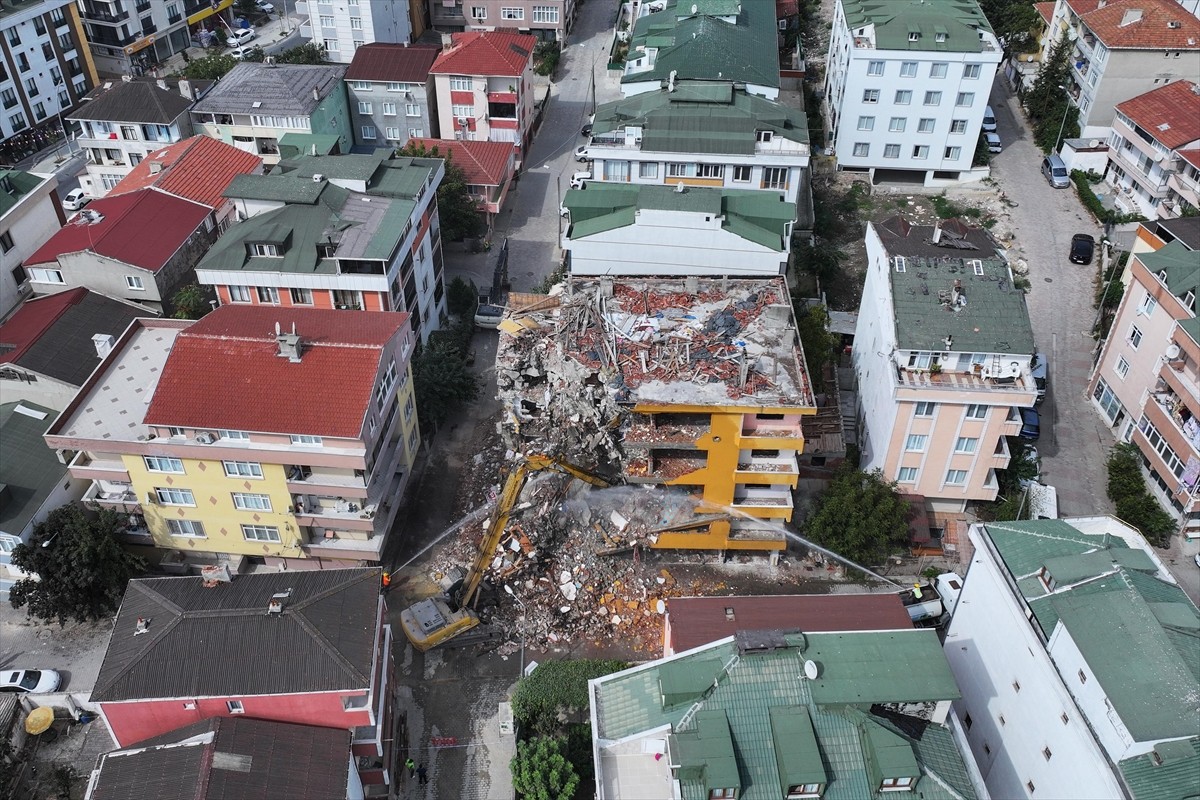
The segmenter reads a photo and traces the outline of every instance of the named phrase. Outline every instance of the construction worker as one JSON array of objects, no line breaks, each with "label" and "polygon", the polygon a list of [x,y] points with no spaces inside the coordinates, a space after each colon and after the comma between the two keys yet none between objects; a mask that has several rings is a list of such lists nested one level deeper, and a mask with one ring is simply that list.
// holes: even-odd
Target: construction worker
[{"label": "construction worker", "polygon": [[391,577],[389,572],[383,571],[381,579],[381,591],[384,595],[389,591],[391,583]]},{"label": "construction worker", "polygon": [[414,777],[416,770],[416,765],[413,759],[411,757],[405,760],[405,766],[409,772],[409,778]]}]

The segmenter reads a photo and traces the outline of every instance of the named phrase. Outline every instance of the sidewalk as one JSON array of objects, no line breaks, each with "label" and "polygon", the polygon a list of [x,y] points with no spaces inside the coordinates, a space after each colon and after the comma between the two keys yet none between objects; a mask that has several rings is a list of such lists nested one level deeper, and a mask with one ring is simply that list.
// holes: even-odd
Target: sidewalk
[{"label": "sidewalk", "polygon": [[[253,27],[258,35],[249,44],[262,47],[268,54],[275,52],[277,47],[289,39],[289,46],[296,46],[306,41],[299,36],[299,26],[309,18],[305,15],[293,13],[287,15],[286,20],[278,15],[271,15],[270,21]],[[184,59],[184,53],[191,60],[196,60],[209,55],[218,54],[227,51],[220,48],[204,48],[193,46],[172,56],[152,69],[146,74],[156,77],[167,77],[184,69],[187,63]]]}]

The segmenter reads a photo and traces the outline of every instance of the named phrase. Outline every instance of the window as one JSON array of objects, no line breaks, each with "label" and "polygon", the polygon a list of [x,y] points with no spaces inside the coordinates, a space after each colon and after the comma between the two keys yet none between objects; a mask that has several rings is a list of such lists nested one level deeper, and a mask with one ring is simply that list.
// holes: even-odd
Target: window
[{"label": "window", "polygon": [[952,134],[964,134],[967,129],[967,120],[963,119],[955,119],[951,121],[950,132]]},{"label": "window", "polygon": [[936,106],[940,104],[942,96],[941,91],[927,91],[924,96],[924,106]]},{"label": "window", "polygon": [[[657,179],[658,175],[658,170],[659,164],[656,162],[643,162],[639,164],[639,178],[646,179]],[[737,174],[735,169],[735,180],[737,180]],[[749,175],[744,179],[749,181]]]},{"label": "window", "polygon": [[396,366],[394,360],[390,360],[388,366],[377,387],[376,392],[376,402],[378,410],[382,410],[388,402],[397,380]]},{"label": "window", "polygon": [[313,298],[311,289],[303,288],[291,288],[290,293],[291,301],[293,305],[313,305]]},{"label": "window", "polygon": [[234,303],[250,303],[251,299],[250,286],[231,285],[228,287],[231,300]]},{"label": "window", "polygon": [[998,720],[1001,726],[1006,726],[1006,720],[1003,714],[999,714],[1001,715],[998,715]]},{"label": "window", "polygon": [[259,302],[265,304],[279,304],[279,299],[278,290],[274,287],[257,287],[257,294]]},{"label": "window", "polygon": [[64,284],[65,282],[61,271],[53,269],[41,268],[30,268],[27,270],[31,282],[59,284]]},{"label": "window", "polygon": [[397,104],[394,102],[385,102],[381,104],[382,109],[381,109],[384,116],[397,116]]},{"label": "window", "polygon": [[1032,781],[1027,781],[1026,784],[1027,791],[1032,795],[1035,791],[1035,786]]},{"label": "window", "polygon": [[1014,680],[1012,683],[1012,687],[1015,692],[1020,693],[1021,687],[1018,681]]},{"label": "window", "polygon": [[405,103],[405,112],[407,117],[421,117],[421,106],[416,103]]},{"label": "window", "polygon": [[1150,316],[1158,306],[1156,298],[1147,293],[1138,307],[1137,313],[1141,315]]},{"label": "window", "polygon": [[964,724],[965,728],[969,731],[972,727],[973,721],[969,713],[964,716]]},{"label": "window", "polygon": [[1065,725],[1069,723],[1069,717],[1064,711],[1060,716],[1061,723]]},{"label": "window", "polygon": [[452,106],[452,115],[461,118],[474,118],[474,105],[457,104]]},{"label": "window", "polygon": [[916,483],[918,476],[918,469],[915,467],[901,467],[899,470],[898,481],[902,483]]},{"label": "window", "polygon": [[773,141],[773,131],[761,129],[756,131],[756,141],[760,143],[767,143]]},{"label": "window", "polygon": [[911,434],[907,436],[905,447],[906,451],[915,452],[924,452],[928,440],[928,436],[919,434]]},{"label": "window", "polygon": [[186,430],[181,427],[168,427],[168,435],[174,438],[186,438]]},{"label": "window", "polygon": [[478,20],[487,20],[487,10],[485,6],[471,6],[471,16]]},{"label": "window", "polygon": [[1168,470],[1178,479],[1182,478],[1185,467],[1184,463],[1157,429],[1144,415],[1138,423],[1138,429],[1142,432],[1151,448],[1156,452],[1163,461]]},{"label": "window", "polygon": [[900,105],[907,105],[911,103],[912,97],[912,90],[897,90],[894,99],[895,104]]},{"label": "window", "polygon": [[698,177],[707,178],[723,178],[724,174],[724,166],[717,164],[698,164],[697,169]]},{"label": "window", "polygon": [[362,30],[362,21],[361,17],[350,17],[350,28],[353,30]]},{"label": "window", "polygon": [[253,256],[260,257],[278,257],[282,255],[279,250],[278,246],[274,244],[267,244],[260,243],[251,245],[251,252]]},{"label": "window", "polygon": [[27,126],[24,114],[19,112],[9,117],[9,122],[14,132],[19,131]]},{"label": "window", "polygon": [[[752,167],[743,165],[739,166],[734,166],[732,178],[734,182],[749,182],[752,177]],[[655,177],[657,173],[657,169],[655,169],[655,175],[651,177]],[[655,168],[658,168],[655,163]]]},{"label": "window", "polygon": [[125,280],[128,289],[132,290],[143,291],[145,290],[141,276],[125,276]]},{"label": "window", "polygon": [[502,20],[515,21],[524,20],[524,9],[519,7],[502,7],[500,11],[500,17]]},{"label": "window", "polygon": [[247,541],[270,542],[278,543],[281,541],[277,527],[260,525],[247,525],[243,524],[241,527],[243,536]]},{"label": "window", "polygon": [[961,156],[961,147],[955,146],[945,148],[944,153],[944,158],[947,160],[958,160]]},{"label": "window", "polygon": [[322,438],[318,436],[306,435],[290,435],[291,444],[295,445],[322,446]]},{"label": "window", "polygon": [[867,76],[880,76],[884,75],[885,66],[885,62],[881,60],[873,60],[868,62]]},{"label": "window", "polygon": [[401,137],[401,129],[398,127],[387,127],[385,130],[385,138],[391,141],[398,141]]},{"label": "window", "polygon": [[333,16],[325,15],[319,15],[319,22],[322,28],[335,28],[335,20]]},{"label": "window", "polygon": [[985,419],[987,414],[987,405],[971,404],[967,406],[966,413],[966,419]]},{"label": "window", "polygon": [[358,111],[360,114],[371,115],[373,112],[373,108],[372,103],[363,101],[358,102]]},{"label": "window", "polygon": [[12,250],[15,245],[9,231],[4,231],[0,236],[0,250],[6,253]]},{"label": "window", "polygon": [[151,472],[180,474],[184,474],[184,469],[182,461],[176,458],[149,456],[144,456],[143,458],[146,469]]},{"label": "window", "polygon": [[966,64],[964,67],[963,77],[966,79],[978,79],[981,74],[981,64]]},{"label": "window", "polygon": [[167,488],[156,488],[155,491],[157,498],[159,504],[177,506],[195,506],[194,496],[191,490],[169,487]]},{"label": "window", "polygon": [[465,91],[469,91],[473,89],[472,78],[465,76],[451,76],[449,81],[451,90]]},{"label": "window", "polygon": [[880,95],[880,90],[876,89],[864,89],[862,102],[870,104],[878,103]]},{"label": "window", "polygon": [[1126,378],[1130,368],[1129,362],[1122,356],[1119,359],[1115,368],[1115,371],[1118,377],[1122,379]]},{"label": "window", "polygon": [[932,402],[917,402],[915,406],[914,416],[921,417],[932,417],[936,408],[936,404]]},{"label": "window", "polygon": [[858,142],[853,145],[853,156],[858,157],[868,157],[869,153],[869,143]]},{"label": "window", "polygon": [[178,537],[197,538],[205,538],[205,533],[202,523],[198,521],[182,519],[168,519],[167,524],[169,535]]},{"label": "window", "polygon": [[886,144],[884,152],[884,158],[893,159],[899,158],[900,154],[900,144]]},{"label": "window", "polygon": [[722,800],[726,798],[736,798],[736,788],[718,788],[716,789],[711,789],[709,793],[710,800]]},{"label": "window", "polygon": [[788,168],[784,167],[767,167],[763,169],[763,176],[761,184],[761,188],[768,189],[786,189],[788,185]]},{"label": "window", "polygon": [[363,139],[370,140],[374,140],[376,137],[376,128],[373,126],[361,126],[361,135]]},{"label": "window", "polygon": [[327,38],[322,41],[323,45],[328,52],[339,52],[339,44],[337,39],[329,39]]},{"label": "window", "polygon": [[222,461],[224,472],[227,477],[237,478],[238,477],[262,479],[263,475],[261,464],[254,462],[228,461]]},{"label": "window", "polygon": [[1132,347],[1135,350],[1139,347],[1143,337],[1142,331],[1135,325],[1131,325],[1128,337],[1128,341]]},{"label": "window", "polygon": [[559,20],[559,11],[557,7],[551,6],[539,6],[535,5],[532,9],[532,20],[536,23],[558,24]]},{"label": "window", "polygon": [[906,127],[906,118],[902,117],[892,117],[889,122],[889,132],[904,132]]},{"label": "window", "polygon": [[903,788],[911,787],[914,779],[911,777],[904,777],[900,778],[883,778],[880,787],[881,790]]},{"label": "window", "polygon": [[947,74],[948,63],[939,62],[931,64],[930,75],[931,78],[945,78]]},{"label": "window", "polygon": [[977,438],[965,437],[958,437],[956,441],[955,453],[976,453],[979,440]]},{"label": "window", "polygon": [[956,99],[956,107],[970,107],[974,102],[975,94],[972,92],[958,92]]},{"label": "window", "polygon": [[868,131],[873,130],[875,117],[871,116],[859,116],[858,119],[857,130]]},{"label": "window", "polygon": [[1122,411],[1121,403],[1114,393],[1102,377],[1097,382],[1095,389],[1093,391],[1093,399],[1097,401],[1111,423],[1115,423],[1118,416]]},{"label": "window", "polygon": [[229,713],[236,714],[244,713],[244,708],[241,701],[231,700],[226,702]]},{"label": "window", "polygon": [[929,154],[929,145],[917,145],[913,147],[912,154],[912,158],[920,160],[927,159]]},{"label": "window", "polygon": [[917,31],[910,31],[908,35],[908,42],[918,42],[920,38],[920,33]]},{"label": "window", "polygon": [[932,118],[920,118],[918,126],[918,133],[926,134],[930,134],[935,131],[936,121]]},{"label": "window", "polygon": [[235,508],[240,510],[263,511],[269,512],[272,510],[270,496],[263,494],[237,493],[232,493],[232,497]]},{"label": "window", "polygon": [[967,477],[967,471],[963,470],[948,470],[946,477],[946,483],[950,485],[961,485],[965,484]]},{"label": "window", "polygon": [[219,429],[217,432],[219,437],[222,439],[238,441],[249,441],[250,437],[248,433],[244,431]]},{"label": "window", "polygon": [[902,62],[900,69],[900,77],[916,77],[918,65],[917,62]]}]

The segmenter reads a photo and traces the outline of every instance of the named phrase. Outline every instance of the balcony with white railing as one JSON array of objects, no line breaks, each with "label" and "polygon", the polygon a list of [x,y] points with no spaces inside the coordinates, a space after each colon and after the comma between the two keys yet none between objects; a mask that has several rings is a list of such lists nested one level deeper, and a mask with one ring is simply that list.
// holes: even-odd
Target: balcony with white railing
[{"label": "balcony with white railing", "polygon": [[732,508],[758,518],[768,519],[790,519],[793,511],[793,503],[791,489],[785,486],[760,486],[738,485],[735,490]]},{"label": "balcony with white railing", "polygon": [[141,506],[131,484],[125,484],[104,480],[96,480],[83,495],[82,500],[85,504],[90,503],[103,507],[132,514],[141,514]]},{"label": "balcony with white railing", "polygon": [[95,480],[104,480],[129,484],[129,472],[120,456],[113,454],[79,451],[69,465],[70,474],[77,478]]}]

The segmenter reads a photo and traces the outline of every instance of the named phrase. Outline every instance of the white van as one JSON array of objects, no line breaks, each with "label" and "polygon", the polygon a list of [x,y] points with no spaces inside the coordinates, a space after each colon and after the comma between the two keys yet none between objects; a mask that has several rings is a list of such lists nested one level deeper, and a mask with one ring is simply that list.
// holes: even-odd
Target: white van
[{"label": "white van", "polygon": [[995,115],[992,108],[989,104],[985,110],[982,123],[982,130],[985,132],[995,132],[997,129],[997,124]]}]

